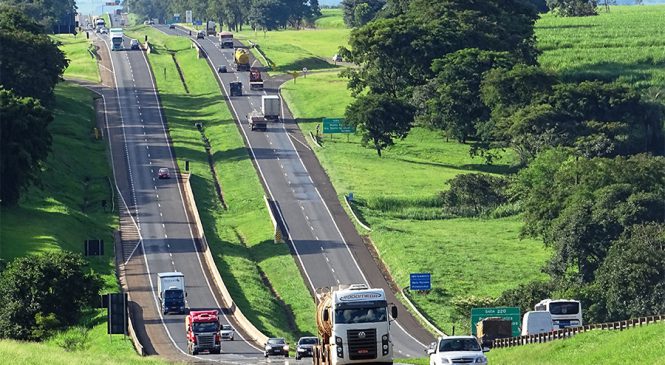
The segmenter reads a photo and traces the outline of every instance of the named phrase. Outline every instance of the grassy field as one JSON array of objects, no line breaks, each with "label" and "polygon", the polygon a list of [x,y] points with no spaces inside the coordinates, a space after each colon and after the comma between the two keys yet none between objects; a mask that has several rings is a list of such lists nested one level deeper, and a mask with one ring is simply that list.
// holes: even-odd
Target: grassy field
[{"label": "grassy field", "polygon": [[[10,208],[0,208],[0,258],[7,260],[22,256],[66,250],[82,253],[84,239],[97,238],[104,240],[106,256],[101,257],[86,258],[93,269],[102,276],[105,282],[104,292],[115,292],[119,289],[115,278],[113,260],[113,231],[117,226],[117,210],[112,211],[114,202],[111,181],[112,177],[110,167],[106,159],[106,143],[93,137],[94,113],[92,106],[92,93],[85,89],[66,82],[58,84],[55,90],[56,102],[54,112],[55,120],[49,127],[53,137],[52,152],[44,165],[41,186],[33,186],[23,196],[18,207]],[[0,341],[0,358],[11,359],[11,364],[88,364],[125,362],[130,363],[157,363],[157,361],[143,361],[134,351],[130,341],[117,335],[110,337],[106,334],[106,314],[104,310],[90,310],[82,317],[79,325],[88,329],[87,349],[68,354],[57,345],[63,336],[70,336],[78,331],[74,327],[42,344]],[[102,209],[101,200],[108,201],[107,209]]]},{"label": "grassy field", "polygon": [[[198,59],[187,38],[166,36],[162,33],[141,26],[127,33],[138,39],[147,34],[155,47],[149,58],[153,70],[166,70],[166,80],[162,71],[154,73],[180,166],[184,170],[184,160],[191,160],[193,174],[191,180],[200,214],[219,269],[235,301],[251,321],[266,334],[284,336],[292,340],[301,334],[310,334],[315,332],[314,306],[287,246],[273,243],[273,229],[263,198],[263,191],[243,141],[226,105],[221,97],[217,81],[204,59]],[[195,121],[205,124],[205,133],[211,142],[215,165],[229,209],[224,211],[216,196],[200,134],[194,126]],[[170,51],[175,51],[176,59],[182,68],[190,93],[186,94],[178,75]],[[261,271],[285,303],[280,304],[260,278]],[[286,308],[294,317],[294,323],[290,324]]]},{"label": "grassy field", "polygon": [[332,9],[321,9],[322,16],[318,18],[315,22],[315,28],[320,29],[335,29],[346,28],[342,16],[342,9],[338,8]]},{"label": "grassy field", "polygon": [[76,36],[69,34],[56,35],[50,36],[63,44],[59,47],[65,54],[70,63],[64,73],[64,77],[86,80],[99,83],[100,79],[96,58],[92,56],[88,50],[91,43],[86,37],[84,32]]},{"label": "grassy field", "polygon": [[605,80],[618,80],[643,88],[654,86],[662,89],[665,84],[665,26],[665,4],[652,6],[614,6],[609,13],[601,11],[598,16],[573,18],[556,17],[549,14],[543,15],[536,25],[536,33],[539,47],[543,52],[540,61],[543,66],[561,72],[564,77],[573,80],[588,77],[599,78]]}]

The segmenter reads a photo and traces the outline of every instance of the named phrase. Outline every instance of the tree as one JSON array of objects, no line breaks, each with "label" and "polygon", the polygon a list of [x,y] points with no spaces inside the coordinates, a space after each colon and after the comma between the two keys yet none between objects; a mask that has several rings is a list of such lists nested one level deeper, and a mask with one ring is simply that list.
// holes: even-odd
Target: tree
[{"label": "tree", "polygon": [[285,27],[288,19],[288,9],[285,4],[285,3],[280,0],[253,0],[248,16],[249,22],[253,29],[274,30],[283,27]]},{"label": "tree", "polygon": [[508,183],[506,179],[485,174],[477,173],[459,174],[448,182],[450,187],[448,190],[441,193],[444,208],[458,215],[467,216],[477,216],[503,203],[507,202],[507,197],[506,190]]},{"label": "tree", "polygon": [[[3,7],[0,10],[0,42],[4,50],[13,50],[9,52],[0,52],[0,85],[6,89],[12,89],[18,96],[38,98],[42,103],[47,103],[51,100],[56,83],[60,81],[62,75],[69,62],[65,57],[62,51],[58,49],[58,44],[53,42],[46,34],[32,33],[41,27],[17,10]],[[26,25],[26,30],[23,30],[22,23]]]},{"label": "tree", "polygon": [[401,99],[384,94],[370,94],[357,97],[355,101],[348,106],[346,110],[346,119],[348,123],[356,127],[358,131],[362,136],[362,144],[365,146],[370,146],[376,150],[379,157],[381,157],[382,150],[389,146],[394,145],[394,138],[405,138],[410,130],[413,121],[414,109],[410,104]]},{"label": "tree", "polygon": [[9,8],[13,8],[20,12],[25,14],[30,18],[42,25],[44,28],[49,29],[55,24],[65,17],[75,13],[77,8],[76,5],[75,0],[41,0],[37,1],[15,0],[4,0],[3,5]]},{"label": "tree", "polygon": [[660,314],[665,312],[665,280],[663,274],[665,270],[665,224],[661,223],[651,223],[632,226],[614,243],[598,273],[597,281],[604,294],[608,321],[621,320],[643,316]]},{"label": "tree", "polygon": [[70,325],[75,323],[79,320],[82,309],[98,300],[97,294],[101,287],[101,281],[97,275],[89,271],[86,263],[79,254],[61,251],[42,255],[18,258],[11,262],[0,275],[0,290],[3,294],[0,298],[0,338],[9,338],[21,340],[43,340],[40,336],[43,329],[38,326],[37,318],[43,318],[50,317],[62,325]]},{"label": "tree", "polygon": [[584,16],[597,15],[596,8],[597,4],[597,0],[547,0],[547,6],[556,14],[562,16]]},{"label": "tree", "polygon": [[477,125],[486,121],[490,115],[490,110],[480,99],[480,87],[483,74],[494,67],[507,67],[512,62],[508,53],[504,52],[484,51],[472,48],[468,48],[448,54],[441,59],[434,60],[432,68],[436,76],[425,87],[430,88],[435,91],[425,103],[424,110],[419,111],[419,121],[434,128],[443,130],[448,137],[454,138],[463,143],[470,137],[475,137]]},{"label": "tree", "polygon": [[343,11],[343,18],[346,25],[350,27],[358,27],[363,25],[375,17],[378,12],[383,8],[386,3],[386,0],[342,0],[341,4]]},{"label": "tree", "polygon": [[53,118],[50,112],[41,106],[40,102],[32,98],[19,98],[11,91],[0,89],[0,151],[0,187],[0,204],[9,206],[17,204],[21,192],[38,179],[40,166],[49,153],[51,144],[51,136],[47,128]]}]

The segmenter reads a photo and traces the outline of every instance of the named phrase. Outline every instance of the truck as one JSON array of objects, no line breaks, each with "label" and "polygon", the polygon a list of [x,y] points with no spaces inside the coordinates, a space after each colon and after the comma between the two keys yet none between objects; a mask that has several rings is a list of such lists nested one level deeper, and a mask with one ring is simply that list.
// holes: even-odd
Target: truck
[{"label": "truck", "polygon": [[250,70],[250,90],[263,90],[264,84],[263,82],[261,73],[259,69],[255,67],[251,67]]},{"label": "truck", "polygon": [[192,355],[197,355],[201,352],[208,352],[211,354],[220,354],[222,345],[221,346],[220,324],[217,310],[202,310],[200,311],[192,311],[185,317],[185,328],[187,340],[187,345],[188,353]]},{"label": "truck", "polygon": [[102,31],[100,30],[105,27],[105,22],[103,18],[99,17],[97,18],[95,18],[94,22],[96,31],[98,32]]},{"label": "truck", "polygon": [[280,103],[280,99],[278,95],[262,95],[262,109],[263,115],[266,119],[266,120],[275,122],[279,121],[281,107]]},{"label": "truck", "polygon": [[364,284],[356,284],[346,285],[342,284],[336,287],[320,288],[316,290],[318,302],[316,310],[316,317],[319,343],[313,347],[313,364],[319,365],[354,364],[360,363],[367,364],[393,364],[393,346],[390,333],[391,321],[388,316],[390,307],[390,315],[393,319],[397,319],[397,308],[387,303],[384,290],[380,288],[370,288]]},{"label": "truck", "polygon": [[123,30],[120,28],[111,28],[109,34],[112,44],[112,50],[115,51],[119,50],[123,50]]},{"label": "truck", "polygon": [[163,314],[167,314],[171,312],[182,314],[186,312],[185,303],[186,292],[185,289],[185,280],[184,275],[180,272],[163,272],[158,274],[158,294],[160,301],[160,307]]},{"label": "truck", "polygon": [[213,21],[207,21],[206,24],[206,35],[213,35],[213,37],[216,33],[216,23]]},{"label": "truck", "polygon": [[257,130],[261,130],[266,131],[267,129],[267,121],[265,117],[255,112],[253,112],[247,116],[248,124],[249,124],[252,131]]},{"label": "truck", "polygon": [[245,71],[249,70],[250,63],[249,62],[249,53],[246,49],[242,48],[236,48],[235,52],[234,53],[234,62],[236,66],[236,70],[239,71]]},{"label": "truck", "polygon": [[476,323],[476,336],[482,347],[491,348],[494,340],[501,338],[509,338],[513,336],[512,331],[512,325],[511,321],[498,317],[487,317]]},{"label": "truck", "polygon": [[219,33],[220,48],[224,49],[225,48],[234,48],[233,35],[233,33],[224,31]]}]

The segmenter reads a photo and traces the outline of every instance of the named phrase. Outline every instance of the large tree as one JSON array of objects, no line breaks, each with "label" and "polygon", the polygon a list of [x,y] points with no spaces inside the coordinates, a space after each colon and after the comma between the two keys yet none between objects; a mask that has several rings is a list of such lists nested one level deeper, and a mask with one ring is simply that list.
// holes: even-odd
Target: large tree
[{"label": "large tree", "polygon": [[555,14],[563,16],[588,16],[597,14],[596,9],[598,2],[597,0],[546,0],[547,7],[552,10]]},{"label": "large tree", "polygon": [[346,108],[346,119],[348,123],[356,127],[358,132],[362,135],[362,144],[375,149],[380,158],[383,149],[394,144],[394,138],[405,138],[410,130],[412,124],[414,113],[414,108],[404,100],[390,96],[386,94],[367,94],[359,97]]},{"label": "large tree", "polygon": [[71,325],[80,320],[81,309],[98,301],[98,292],[101,287],[101,280],[89,270],[86,263],[80,255],[69,252],[53,252],[46,255],[40,255],[15,259],[0,274],[0,338],[9,338],[21,340],[42,340],[43,328],[40,328],[40,319],[51,316],[55,322],[63,326]]},{"label": "large tree", "polygon": [[0,6],[0,43],[3,49],[0,53],[0,85],[6,89],[12,89],[18,96],[34,97],[44,102],[48,102],[52,99],[53,90],[67,66],[68,62],[63,53],[53,41],[45,34],[35,33],[40,29],[39,25],[18,10]]},{"label": "large tree", "polygon": [[76,5],[75,0],[41,0],[37,1],[31,0],[2,0],[3,5],[15,9],[22,12],[46,28],[49,29],[63,18],[70,16],[76,12]]},{"label": "large tree", "polygon": [[53,118],[50,112],[41,106],[39,102],[32,98],[19,98],[11,91],[0,89],[0,205],[14,205],[18,202],[21,192],[38,179],[41,164],[46,158],[50,150],[51,142],[51,137],[47,127]]},{"label": "large tree", "polygon": [[341,5],[343,12],[343,18],[346,25],[350,27],[358,27],[363,25],[374,18],[379,11],[386,5],[386,0],[342,0]]}]

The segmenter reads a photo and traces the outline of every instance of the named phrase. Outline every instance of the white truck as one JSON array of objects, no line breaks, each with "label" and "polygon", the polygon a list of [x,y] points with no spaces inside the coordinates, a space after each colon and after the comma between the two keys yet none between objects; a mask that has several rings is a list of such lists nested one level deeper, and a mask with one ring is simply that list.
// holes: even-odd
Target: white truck
[{"label": "white truck", "polygon": [[216,33],[216,23],[213,21],[207,21],[206,26],[206,35],[213,35],[213,37]]},{"label": "white truck", "polygon": [[110,34],[109,34],[112,44],[112,49],[113,51],[122,50],[124,49],[123,44],[123,36],[124,36],[122,28],[111,28],[110,30]]},{"label": "white truck", "polygon": [[380,288],[370,288],[364,284],[353,284],[351,285],[339,285],[338,287],[317,289],[318,304],[316,313],[318,332],[320,340],[318,344],[313,347],[313,361],[315,365],[354,364],[358,363],[369,364],[393,364],[393,346],[390,334],[391,321],[389,315],[393,319],[397,319],[397,308],[387,303],[384,290]]},{"label": "white truck", "polygon": [[263,115],[267,121],[271,121],[275,122],[279,121],[280,116],[281,106],[280,99],[278,95],[262,95],[262,111]]},{"label": "white truck", "polygon": [[158,294],[160,301],[160,305],[162,313],[165,314],[172,312],[184,314],[186,310],[185,305],[185,299],[186,295],[184,274],[180,272],[163,272],[158,274]]}]

